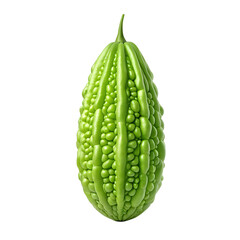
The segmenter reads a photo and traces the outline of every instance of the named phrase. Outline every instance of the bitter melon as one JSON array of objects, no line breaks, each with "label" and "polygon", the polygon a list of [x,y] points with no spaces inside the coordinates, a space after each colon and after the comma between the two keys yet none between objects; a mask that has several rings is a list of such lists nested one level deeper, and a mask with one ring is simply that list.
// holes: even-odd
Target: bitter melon
[{"label": "bitter melon", "polygon": [[122,27],[124,14],[120,22],[117,39],[105,48],[92,67],[88,82],[82,93],[83,101],[80,111],[79,128],[77,134],[77,165],[79,169],[79,176],[85,193],[88,199],[97,210],[105,216],[117,221],[123,221],[131,219],[139,215],[150,206],[162,182],[162,173],[164,166],[165,150],[163,129],[164,125],[162,120],[163,110],[157,99],[158,92],[156,86],[153,82],[153,75],[141,53],[135,44],[126,41],[123,35]]}]

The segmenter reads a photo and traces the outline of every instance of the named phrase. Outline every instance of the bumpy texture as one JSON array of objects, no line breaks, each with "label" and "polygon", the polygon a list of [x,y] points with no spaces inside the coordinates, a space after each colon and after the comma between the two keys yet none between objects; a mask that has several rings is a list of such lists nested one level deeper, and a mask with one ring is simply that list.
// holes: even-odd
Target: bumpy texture
[{"label": "bumpy texture", "polygon": [[162,173],[164,166],[165,151],[162,115],[163,111],[157,99],[158,91],[153,81],[153,75],[138,48],[132,42],[126,42],[122,34],[122,25],[116,42],[109,44],[100,55],[92,67],[88,82],[82,93],[84,101],[80,110],[79,129],[77,135],[77,163],[79,170],[79,175],[85,194],[94,207],[102,214],[116,221],[125,221],[136,217],[149,207],[162,183]]}]

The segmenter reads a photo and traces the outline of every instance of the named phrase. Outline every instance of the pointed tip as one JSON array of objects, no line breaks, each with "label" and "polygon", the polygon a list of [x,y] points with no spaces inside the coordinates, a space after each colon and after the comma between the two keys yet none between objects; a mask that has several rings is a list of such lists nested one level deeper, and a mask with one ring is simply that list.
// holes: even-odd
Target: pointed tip
[{"label": "pointed tip", "polygon": [[116,40],[116,42],[122,42],[122,43],[126,42],[126,41],[123,34],[123,22],[125,14],[122,14],[122,15],[119,26],[118,33]]}]

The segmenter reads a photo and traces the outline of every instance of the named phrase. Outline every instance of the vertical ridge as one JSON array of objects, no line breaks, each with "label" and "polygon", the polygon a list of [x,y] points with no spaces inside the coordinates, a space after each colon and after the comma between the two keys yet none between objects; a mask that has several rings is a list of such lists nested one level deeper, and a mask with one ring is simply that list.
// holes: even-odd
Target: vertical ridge
[{"label": "vertical ridge", "polygon": [[103,180],[101,176],[102,164],[102,147],[100,146],[101,134],[101,129],[103,120],[103,116],[102,109],[106,91],[103,91],[103,89],[106,89],[107,81],[110,74],[111,69],[115,53],[116,53],[117,49],[117,44],[113,44],[110,49],[108,58],[103,73],[99,82],[99,87],[94,105],[94,109],[96,110],[94,114],[93,129],[92,133],[93,147],[94,145],[93,152],[93,167],[92,171],[95,189],[99,199],[99,201],[102,205],[104,209],[110,217],[114,219],[114,217],[112,213],[112,209],[107,200],[106,194],[104,193],[103,186]]},{"label": "vertical ridge", "polygon": [[118,220],[122,220],[123,212],[124,198],[125,188],[124,190],[125,178],[125,173],[127,154],[127,132],[126,125],[127,107],[126,109],[127,103],[127,96],[126,92],[127,76],[127,71],[125,57],[124,43],[119,43],[118,48],[118,61],[117,84],[117,98],[118,98],[116,114],[117,129],[118,133],[116,151],[116,158],[117,167],[116,165],[117,175],[116,185],[117,197],[117,206]]},{"label": "vertical ridge", "polygon": [[106,212],[99,203],[99,200],[94,187],[92,176],[92,148],[93,150],[92,144],[90,138],[92,134],[92,130],[90,126],[93,115],[92,111],[90,111],[91,106],[94,100],[95,101],[93,88],[94,89],[97,81],[101,75],[99,70],[104,67],[104,62],[109,53],[109,49],[110,49],[113,43],[111,43],[106,46],[97,59],[91,68],[91,72],[89,76],[87,85],[84,89],[82,94],[83,96],[83,101],[82,106],[80,110],[81,115],[79,119],[79,123],[77,137],[77,146],[78,150],[77,159],[77,165],[79,169],[79,178],[82,184],[83,190],[88,199],[98,211],[100,211],[103,215],[107,216]]},{"label": "vertical ridge", "polygon": [[[150,205],[154,200],[156,193],[160,187],[161,183],[162,173],[164,165],[165,150],[164,139],[163,129],[161,126],[162,121],[161,118],[161,107],[158,101],[157,97],[158,93],[156,89],[156,87],[153,81],[153,75],[150,70],[144,58],[141,53],[137,47],[134,43],[129,43],[133,48],[137,56],[143,72],[143,76],[146,82],[147,81],[148,83],[150,92],[152,96],[152,99],[154,103],[154,104],[153,108],[151,105],[151,121],[154,121],[154,125],[155,129],[151,134],[152,139],[157,136],[158,140],[157,139],[157,143],[153,144],[153,140],[151,144],[157,146],[152,148],[153,151],[149,153],[155,156],[154,164],[152,170],[155,169],[155,180],[154,185],[150,186],[149,184],[150,191],[149,192],[149,196],[146,200],[146,202],[143,207],[143,211],[145,211]],[[134,217],[138,216],[141,212],[135,212]]]},{"label": "vertical ridge", "polygon": [[131,59],[132,65],[136,75],[135,82],[137,89],[137,97],[140,107],[140,122],[141,138],[139,158],[139,185],[135,195],[132,198],[131,204],[132,206],[128,211],[124,218],[131,219],[139,208],[142,208],[142,202],[145,196],[146,192],[146,188],[148,183],[148,179],[147,172],[149,168],[150,161],[149,156],[149,144],[147,140],[149,139],[151,128],[151,124],[148,119],[150,114],[147,99],[146,87],[145,85],[141,67],[136,54],[132,47],[129,43],[125,43],[126,50],[129,57]]}]

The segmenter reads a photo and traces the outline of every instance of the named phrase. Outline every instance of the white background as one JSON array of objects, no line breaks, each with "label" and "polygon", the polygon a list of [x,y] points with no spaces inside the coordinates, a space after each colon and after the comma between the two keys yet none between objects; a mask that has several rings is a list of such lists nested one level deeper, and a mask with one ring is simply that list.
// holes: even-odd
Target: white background
[{"label": "white background", "polygon": [[[1,0],[0,5],[0,239],[4,240],[15,239],[33,240],[44,239],[152,239],[207,239],[240,239],[240,67],[240,4],[238,0],[208,0],[194,1],[190,0],[142,1],[96,1],[63,1],[59,0],[21,1]],[[76,135],[83,88],[86,83],[92,65],[99,54],[108,43],[115,40],[121,13],[125,13],[124,34],[126,39],[137,44],[155,76],[154,80],[159,89],[159,100],[165,110],[164,116],[167,153],[163,184],[153,204],[144,214],[133,220],[121,223],[105,218],[94,209],[85,197],[77,175],[78,171],[76,164]]]}]

